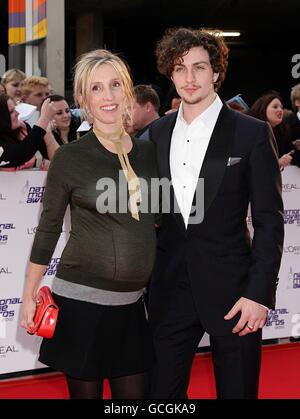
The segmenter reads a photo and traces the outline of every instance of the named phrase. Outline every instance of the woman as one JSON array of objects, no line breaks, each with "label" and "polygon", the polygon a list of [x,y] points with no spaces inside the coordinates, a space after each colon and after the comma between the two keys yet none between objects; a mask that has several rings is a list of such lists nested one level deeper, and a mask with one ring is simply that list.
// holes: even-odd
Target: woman
[{"label": "woman", "polygon": [[58,147],[58,146],[50,131],[47,132],[48,126],[56,111],[53,105],[49,100],[45,101],[42,107],[40,118],[36,123],[32,130],[23,122],[18,119],[18,113],[12,99],[6,95],[0,94],[0,148],[1,152],[0,159],[0,170],[12,171],[34,167],[36,164],[35,154],[43,145],[47,150],[50,161]]},{"label": "woman", "polygon": [[[66,374],[71,398],[99,398],[102,394],[103,378],[109,378],[113,398],[147,398],[148,373],[153,361],[153,348],[143,303],[142,294],[152,270],[155,253],[155,239],[154,216],[150,213],[139,213],[137,205],[140,200],[140,186],[146,182],[139,182],[138,176],[149,184],[151,178],[156,177],[154,146],[151,142],[136,140],[124,132],[123,121],[130,109],[132,98],[132,83],[126,66],[120,58],[105,50],[96,50],[82,56],[76,67],[74,92],[76,99],[93,121],[93,130],[77,141],[61,146],[50,166],[43,203],[44,208],[33,245],[23,300],[22,326],[27,329],[31,326],[36,306],[35,295],[60,234],[66,207],[70,202],[72,226],[69,240],[63,252],[53,287],[53,295],[60,309],[56,329],[52,340],[43,340],[38,360]],[[122,193],[129,188],[130,206],[119,210]],[[104,182],[112,183],[112,193],[107,192]]]},{"label": "woman", "polygon": [[269,122],[272,127],[277,144],[279,160],[279,165],[283,168],[291,164],[296,165],[300,167],[300,152],[296,150],[290,138],[290,133],[287,125],[284,119],[283,106],[281,97],[278,92],[273,91],[260,97],[252,106],[249,112],[250,115],[262,120]]},{"label": "woman", "polygon": [[16,104],[20,102],[22,94],[21,93],[21,85],[22,81],[26,78],[26,74],[22,71],[18,69],[14,68],[13,68],[4,73],[2,77],[2,82],[4,85],[6,89],[6,94],[11,97]]},{"label": "woman", "polygon": [[77,139],[77,129],[80,125],[80,121],[76,117],[71,114],[70,108],[66,100],[63,96],[57,95],[50,95],[49,98],[51,102],[54,102],[57,110],[51,122],[52,128],[52,132],[55,138],[59,145],[66,144],[72,141]]}]

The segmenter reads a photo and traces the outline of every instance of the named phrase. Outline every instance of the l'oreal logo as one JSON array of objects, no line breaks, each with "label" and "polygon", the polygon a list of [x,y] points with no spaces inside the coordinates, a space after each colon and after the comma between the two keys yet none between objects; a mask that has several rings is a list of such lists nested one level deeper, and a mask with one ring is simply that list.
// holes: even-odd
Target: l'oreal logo
[{"label": "l'oreal logo", "polygon": [[0,275],[5,274],[12,274],[12,272],[8,270],[10,269],[7,267],[0,267]]}]

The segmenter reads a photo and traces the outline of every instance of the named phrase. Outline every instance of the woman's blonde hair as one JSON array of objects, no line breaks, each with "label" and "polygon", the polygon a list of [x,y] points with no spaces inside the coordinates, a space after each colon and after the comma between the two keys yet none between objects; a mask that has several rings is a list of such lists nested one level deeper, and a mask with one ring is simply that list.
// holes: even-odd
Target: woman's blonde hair
[{"label": "woman's blonde hair", "polygon": [[89,115],[87,113],[88,98],[90,90],[89,90],[93,76],[99,67],[104,64],[110,64],[120,76],[125,96],[125,113],[123,116],[124,120],[128,116],[131,120],[133,95],[132,93],[133,87],[132,81],[127,64],[116,55],[105,49],[97,49],[99,50],[94,50],[85,54],[80,57],[75,67],[74,84],[74,98],[77,104],[82,108],[86,118],[89,119]]},{"label": "woman's blonde hair", "polygon": [[9,70],[8,70],[3,74],[2,79],[2,83],[5,84],[9,83],[9,82],[17,80],[21,82],[22,81],[26,78],[26,74],[22,71],[20,69],[14,68]]}]

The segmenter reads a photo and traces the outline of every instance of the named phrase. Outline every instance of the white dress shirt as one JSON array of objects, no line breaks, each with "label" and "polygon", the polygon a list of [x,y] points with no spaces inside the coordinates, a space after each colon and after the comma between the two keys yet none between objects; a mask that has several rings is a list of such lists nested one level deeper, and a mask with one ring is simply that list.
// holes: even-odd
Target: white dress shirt
[{"label": "white dress shirt", "polygon": [[198,116],[189,124],[184,119],[182,113],[182,103],[180,106],[176,122],[171,139],[170,158],[170,166],[172,183],[179,208],[183,217],[186,227],[188,226],[188,222],[193,200],[199,177],[200,172],[210,139],[223,104],[218,94],[213,103],[202,113]]},{"label": "white dress shirt", "polygon": [[300,121],[300,112],[297,112],[297,116]]}]

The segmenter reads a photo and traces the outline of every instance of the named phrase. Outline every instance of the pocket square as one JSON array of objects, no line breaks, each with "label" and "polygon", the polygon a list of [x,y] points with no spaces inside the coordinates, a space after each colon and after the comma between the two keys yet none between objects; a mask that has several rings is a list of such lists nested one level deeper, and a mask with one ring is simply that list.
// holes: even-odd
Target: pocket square
[{"label": "pocket square", "polygon": [[232,166],[240,162],[242,158],[240,157],[229,157],[228,159],[227,166]]}]

